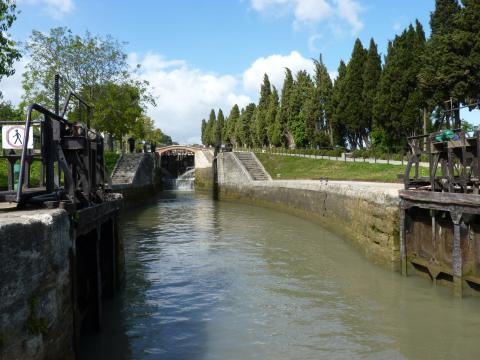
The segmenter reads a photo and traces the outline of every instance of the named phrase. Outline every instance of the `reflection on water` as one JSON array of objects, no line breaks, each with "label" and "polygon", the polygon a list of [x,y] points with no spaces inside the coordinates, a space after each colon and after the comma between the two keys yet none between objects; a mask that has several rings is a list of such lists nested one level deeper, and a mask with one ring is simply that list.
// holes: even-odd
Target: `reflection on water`
[{"label": "reflection on water", "polygon": [[480,301],[476,299],[459,300],[452,297],[448,289],[432,287],[428,281],[385,271],[369,263],[344,241],[313,223],[275,211],[228,202],[217,202],[193,193],[172,193],[156,203],[130,213],[123,219],[123,232],[126,248],[127,283],[125,290],[117,300],[106,307],[105,326],[102,335],[89,334],[82,343],[82,359],[395,359],[477,359],[480,348]]}]

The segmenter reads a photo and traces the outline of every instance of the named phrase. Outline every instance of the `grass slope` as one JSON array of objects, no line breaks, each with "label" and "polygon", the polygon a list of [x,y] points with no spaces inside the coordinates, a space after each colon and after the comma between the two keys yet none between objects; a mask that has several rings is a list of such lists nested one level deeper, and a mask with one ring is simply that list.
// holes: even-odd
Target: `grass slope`
[{"label": "grass slope", "polygon": [[[347,163],[339,161],[293,157],[269,154],[255,153],[273,179],[314,179],[327,178],[331,180],[348,180],[390,182],[401,182],[399,175],[404,174],[405,166],[384,164],[356,163]],[[421,169],[421,175],[428,176],[428,169]]]}]

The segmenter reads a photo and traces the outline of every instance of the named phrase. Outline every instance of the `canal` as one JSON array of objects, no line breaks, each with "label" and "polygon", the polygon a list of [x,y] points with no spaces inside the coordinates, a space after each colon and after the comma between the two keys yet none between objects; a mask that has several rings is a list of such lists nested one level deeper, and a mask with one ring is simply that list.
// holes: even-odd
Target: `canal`
[{"label": "canal", "polygon": [[348,243],[314,223],[277,211],[230,202],[217,202],[205,195],[172,192],[142,208],[127,213],[123,218],[122,229],[126,250],[127,287],[116,300],[106,304],[104,311],[104,326],[102,334],[85,334],[81,347],[81,359],[380,359],[460,359],[477,358],[480,348],[480,299],[466,298],[462,300],[452,297],[449,289],[432,286],[429,281],[383,270],[367,261]]}]

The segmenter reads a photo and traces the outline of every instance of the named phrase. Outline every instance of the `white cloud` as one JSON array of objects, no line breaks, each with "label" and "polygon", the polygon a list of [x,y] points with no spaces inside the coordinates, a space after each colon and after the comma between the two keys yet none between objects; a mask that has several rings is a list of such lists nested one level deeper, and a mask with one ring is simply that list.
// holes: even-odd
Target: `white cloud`
[{"label": "white cloud", "polygon": [[362,29],[364,25],[360,18],[360,14],[364,9],[357,0],[251,0],[251,5],[254,10],[265,14],[292,13],[295,19],[294,24],[295,28],[298,28],[300,24],[307,24],[314,25],[324,22],[328,22],[336,26],[340,23],[346,23],[350,26],[352,34],[355,34]]},{"label": "white cloud", "polygon": [[319,22],[328,18],[332,15],[332,6],[325,0],[297,0],[295,8],[295,17],[297,21],[304,22]]},{"label": "white cloud", "polygon": [[285,74],[285,68],[288,67],[294,75],[297,71],[302,70],[313,71],[313,63],[311,59],[305,58],[297,51],[293,51],[288,55],[279,55],[277,54],[266,57],[261,57],[254,61],[252,65],[243,73],[243,85],[246,90],[251,93],[257,93],[263,80],[264,73],[267,73],[271,83],[277,87],[280,90],[282,86]]},{"label": "white cloud", "polygon": [[18,3],[20,4],[24,3],[25,4],[38,5],[44,8],[47,13],[54,18],[59,19],[65,15],[73,11],[75,7],[73,0],[19,0]]},{"label": "white cloud", "polygon": [[[170,60],[157,53],[147,53],[144,57],[132,52],[128,57],[128,62],[134,70],[139,63],[141,67],[135,71],[135,75],[150,82],[152,92],[156,99],[157,107],[150,106],[147,110],[148,115],[154,119],[158,127],[171,136],[176,141],[183,143],[198,143],[200,139],[200,122],[202,118],[206,118],[213,107],[217,111],[221,107],[226,117],[234,104],[238,104],[240,108],[253,101],[257,101],[260,87],[263,80],[264,72],[268,74],[271,82],[280,92],[283,83],[286,67],[290,68],[294,74],[300,70],[306,70],[312,74],[314,68],[312,60],[304,57],[297,50],[285,55],[277,54],[258,58],[239,76],[217,74],[190,67],[184,60]],[[22,74],[29,59],[24,58],[15,65],[16,72],[12,77],[1,79],[0,88],[5,100],[9,100],[15,105],[19,104],[23,92],[21,84]],[[332,78],[336,76],[336,72],[329,72]]]},{"label": "white cloud", "polygon": [[227,116],[233,104],[238,104],[241,108],[251,101],[248,96],[237,92],[239,82],[236,77],[229,75],[222,75],[206,72],[199,69],[191,68],[183,61],[173,60],[165,60],[161,55],[150,53],[141,58],[136,53],[129,56],[130,63],[140,63],[141,67],[138,76],[150,82],[153,94],[156,98],[157,106],[148,108],[148,114],[156,121],[156,125],[175,140],[184,143],[200,142],[200,121],[203,117],[207,117],[212,107],[217,111],[220,107]]},{"label": "white cloud", "polygon": [[360,20],[359,15],[363,9],[361,5],[357,1],[351,0],[337,0],[337,13],[339,17],[343,19],[351,26],[352,34],[356,34],[362,29],[364,25],[362,21]]},{"label": "white cloud", "polygon": [[15,74],[9,77],[5,77],[0,80],[0,90],[2,94],[4,100],[12,102],[13,105],[17,106],[21,102],[21,98],[23,94],[22,83],[22,75],[24,71],[25,67],[29,60],[28,58],[24,57],[19,61],[14,64]]}]

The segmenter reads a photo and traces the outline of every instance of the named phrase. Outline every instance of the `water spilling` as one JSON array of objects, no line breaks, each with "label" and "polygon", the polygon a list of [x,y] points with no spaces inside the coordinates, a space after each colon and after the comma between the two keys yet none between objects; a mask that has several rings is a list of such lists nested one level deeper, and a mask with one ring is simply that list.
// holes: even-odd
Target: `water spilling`
[{"label": "water spilling", "polygon": [[430,282],[416,277],[404,278],[398,274],[383,270],[368,262],[348,243],[314,223],[271,210],[229,202],[216,202],[207,197],[192,193],[170,192],[168,196],[124,216],[122,234],[125,241],[127,281],[125,291],[104,309],[104,328],[100,335],[89,334],[81,345],[82,359],[263,359],[478,359],[480,332],[480,299],[466,298],[462,300],[452,297],[450,289],[432,286]]},{"label": "water spilling", "polygon": [[188,170],[175,179],[170,179],[164,182],[164,186],[166,190],[185,191],[194,191],[195,173],[195,168],[193,168]]}]

